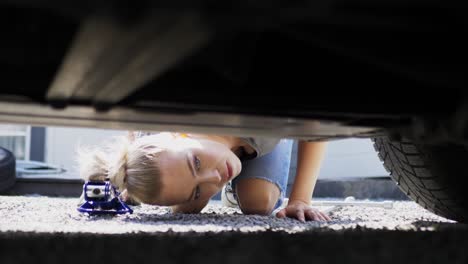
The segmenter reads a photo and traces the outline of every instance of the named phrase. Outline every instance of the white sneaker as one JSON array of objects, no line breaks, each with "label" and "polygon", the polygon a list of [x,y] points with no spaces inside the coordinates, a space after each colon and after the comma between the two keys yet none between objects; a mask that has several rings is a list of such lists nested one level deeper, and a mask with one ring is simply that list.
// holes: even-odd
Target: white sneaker
[{"label": "white sneaker", "polygon": [[221,200],[223,205],[229,207],[237,208],[239,207],[237,201],[234,196],[234,193],[232,188],[231,181],[230,181],[223,187],[221,195]]}]

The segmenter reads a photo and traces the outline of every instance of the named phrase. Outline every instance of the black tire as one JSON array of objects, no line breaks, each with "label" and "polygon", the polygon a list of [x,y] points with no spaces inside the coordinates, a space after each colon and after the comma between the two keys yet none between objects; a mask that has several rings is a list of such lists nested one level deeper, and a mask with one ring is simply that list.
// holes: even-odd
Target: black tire
[{"label": "black tire", "polygon": [[389,137],[373,138],[375,148],[384,166],[390,174],[391,178],[395,181],[401,190],[410,198],[426,209],[442,217],[464,223],[468,223],[468,193],[466,184],[468,181],[468,151],[464,146],[448,144],[442,146],[414,144],[410,141],[405,139],[401,141],[390,140]]},{"label": "black tire", "polygon": [[8,190],[15,184],[16,180],[16,159],[12,152],[8,150],[1,147],[0,148],[0,193],[4,192]]}]

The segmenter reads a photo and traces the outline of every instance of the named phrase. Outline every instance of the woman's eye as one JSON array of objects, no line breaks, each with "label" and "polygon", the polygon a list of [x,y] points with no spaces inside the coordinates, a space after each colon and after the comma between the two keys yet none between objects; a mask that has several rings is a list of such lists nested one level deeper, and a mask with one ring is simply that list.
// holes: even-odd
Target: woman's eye
[{"label": "woman's eye", "polygon": [[194,199],[197,200],[200,196],[200,188],[201,187],[197,186],[195,191],[195,195]]},{"label": "woman's eye", "polygon": [[197,171],[199,170],[201,166],[201,162],[200,159],[196,156],[194,156],[194,160],[195,168]]}]

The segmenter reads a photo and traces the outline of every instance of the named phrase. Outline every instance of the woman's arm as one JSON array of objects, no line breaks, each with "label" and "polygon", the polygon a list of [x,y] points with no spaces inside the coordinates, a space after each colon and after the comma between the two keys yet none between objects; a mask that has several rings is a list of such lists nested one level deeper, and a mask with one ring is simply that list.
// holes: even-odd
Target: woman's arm
[{"label": "woman's arm", "polygon": [[315,142],[299,141],[298,145],[297,166],[296,175],[289,198],[287,207],[278,212],[277,217],[293,217],[303,221],[308,220],[331,220],[328,216],[310,207],[311,200],[320,169],[325,153],[327,142]]},{"label": "woman's arm", "polygon": [[298,200],[310,204],[311,199],[315,186],[318,176],[321,165],[324,155],[326,147],[326,142],[314,142],[298,141],[297,167],[295,181],[294,181],[289,199],[290,200]]}]

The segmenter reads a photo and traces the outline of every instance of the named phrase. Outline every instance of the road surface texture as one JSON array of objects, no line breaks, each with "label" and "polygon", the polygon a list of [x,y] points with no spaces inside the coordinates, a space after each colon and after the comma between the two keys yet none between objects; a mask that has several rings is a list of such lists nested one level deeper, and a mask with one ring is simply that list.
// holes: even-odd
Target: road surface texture
[{"label": "road surface texture", "polygon": [[225,207],[218,203],[211,203],[199,214],[188,215],[171,213],[168,208],[148,205],[135,206],[133,214],[113,216],[89,216],[76,211],[77,199],[40,196],[0,196],[0,263],[65,263],[71,260],[83,262],[170,263],[286,263],[290,262],[329,263],[468,263],[468,226],[435,215],[411,201],[394,201],[392,209],[364,206],[345,206],[341,207],[317,206],[321,210],[330,211],[331,222],[302,222],[292,219],[280,219],[273,216],[248,216],[241,214],[239,209]]}]

